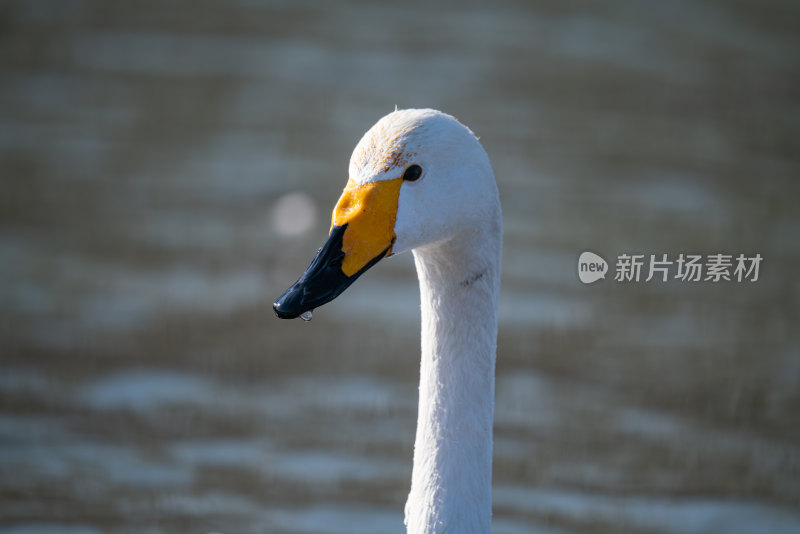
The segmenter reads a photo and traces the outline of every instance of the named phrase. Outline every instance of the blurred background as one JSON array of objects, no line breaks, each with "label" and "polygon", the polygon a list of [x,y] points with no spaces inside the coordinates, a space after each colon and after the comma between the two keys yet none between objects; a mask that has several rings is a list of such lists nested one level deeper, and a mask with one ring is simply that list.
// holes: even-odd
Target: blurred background
[{"label": "blurred background", "polygon": [[[784,533],[800,531],[800,209],[800,6],[792,1],[526,2],[379,5],[368,2],[2,0],[0,8],[0,528],[2,534],[185,533],[403,533],[403,509],[410,482],[419,372],[419,297],[411,255],[384,260],[310,322],[276,320],[270,304],[301,273],[327,234],[330,211],[346,181],[349,154],[365,130],[396,107],[436,107],[456,116],[478,134],[494,165],[504,210],[505,233],[497,375],[493,531],[497,533]],[[758,282],[579,283],[576,263],[584,249],[614,261],[619,254],[762,254]]]}]

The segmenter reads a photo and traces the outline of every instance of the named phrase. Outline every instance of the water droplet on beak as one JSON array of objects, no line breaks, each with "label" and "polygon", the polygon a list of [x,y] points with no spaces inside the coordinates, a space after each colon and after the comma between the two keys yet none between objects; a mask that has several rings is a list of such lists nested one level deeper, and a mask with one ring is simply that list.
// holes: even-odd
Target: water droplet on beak
[{"label": "water droplet on beak", "polygon": [[312,320],[312,312],[313,311],[309,310],[300,314],[300,317],[302,320],[307,322]]}]

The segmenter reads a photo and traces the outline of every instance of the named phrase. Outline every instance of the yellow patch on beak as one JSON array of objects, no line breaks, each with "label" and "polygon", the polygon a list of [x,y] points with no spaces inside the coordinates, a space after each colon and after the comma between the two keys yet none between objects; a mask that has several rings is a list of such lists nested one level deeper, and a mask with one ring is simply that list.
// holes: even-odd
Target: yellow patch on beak
[{"label": "yellow patch on beak", "polygon": [[352,276],[358,272],[372,260],[383,253],[389,254],[395,237],[394,230],[400,189],[403,178],[379,181],[362,184],[349,180],[332,214],[332,226],[348,225],[344,233],[342,249],[345,255],[342,265],[342,270],[346,276]]}]

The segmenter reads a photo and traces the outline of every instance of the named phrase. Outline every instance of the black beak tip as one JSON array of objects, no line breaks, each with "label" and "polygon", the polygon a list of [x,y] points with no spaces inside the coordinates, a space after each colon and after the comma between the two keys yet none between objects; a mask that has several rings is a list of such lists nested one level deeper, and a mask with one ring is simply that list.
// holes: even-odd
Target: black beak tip
[{"label": "black beak tip", "polygon": [[390,247],[379,254],[357,272],[349,276],[344,273],[341,266],[344,255],[342,251],[343,237],[347,224],[340,226],[335,226],[332,230],[327,241],[317,253],[309,266],[302,276],[274,302],[273,309],[279,319],[294,319],[336,298],[364,272],[386,255]]},{"label": "black beak tip", "polygon": [[279,302],[275,302],[273,305],[273,309],[278,318],[285,319],[293,319],[299,317],[300,314],[298,313],[287,311],[282,308]]},{"label": "black beak tip", "polygon": [[273,303],[273,309],[278,318],[285,319],[293,319],[299,317],[305,310],[301,308],[300,299],[296,298],[299,293],[294,291],[296,285],[290,288]]}]

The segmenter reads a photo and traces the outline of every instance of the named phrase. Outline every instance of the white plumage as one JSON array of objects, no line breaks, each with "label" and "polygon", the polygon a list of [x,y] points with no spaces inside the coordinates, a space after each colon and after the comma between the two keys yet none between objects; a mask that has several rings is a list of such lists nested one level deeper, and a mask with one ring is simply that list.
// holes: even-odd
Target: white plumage
[{"label": "white plumage", "polygon": [[491,479],[497,316],[502,240],[502,220],[498,193],[488,156],[472,132],[451,116],[431,109],[397,110],[382,118],[360,140],[351,156],[348,184],[334,211],[330,236],[302,277],[275,302],[274,309],[281,318],[307,317],[312,309],[332,300],[385,255],[413,251],[420,286],[421,306],[421,357],[418,419],[410,493],[405,508],[405,520],[409,534],[489,533],[491,524]]},{"label": "white plumage", "polygon": [[486,153],[472,132],[451,116],[432,110],[400,110],[387,115],[365,134],[354,151],[350,164],[350,178],[361,183],[395,177],[407,164],[420,164],[424,174],[418,182],[402,184],[395,226],[396,241],[392,253],[413,250],[420,286],[421,306],[421,354],[419,408],[411,489],[405,509],[408,533],[479,533],[490,532],[492,437],[497,320],[497,300],[499,289],[502,235],[501,207],[493,173]]}]

